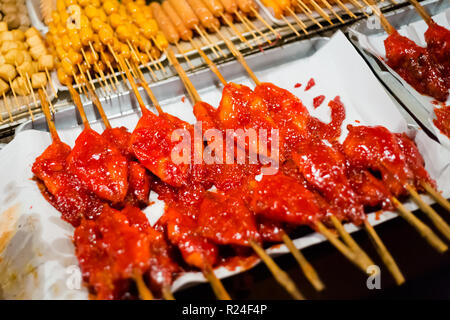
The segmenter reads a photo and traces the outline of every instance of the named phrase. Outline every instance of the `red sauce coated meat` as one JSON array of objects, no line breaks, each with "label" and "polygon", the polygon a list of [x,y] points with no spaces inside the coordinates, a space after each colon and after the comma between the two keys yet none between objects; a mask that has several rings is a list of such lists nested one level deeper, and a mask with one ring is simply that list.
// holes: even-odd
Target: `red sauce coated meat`
[{"label": "red sauce coated meat", "polygon": [[91,191],[96,194],[99,198],[108,200],[114,203],[122,202],[127,194],[128,186],[128,166],[126,158],[113,146],[100,135],[96,132],[90,129],[85,129],[77,139],[74,147],[67,159],[68,167],[69,171],[80,179],[87,187]]},{"label": "red sauce coated meat", "polygon": [[263,216],[269,220],[289,223],[297,225],[313,225],[324,217],[316,198],[317,197],[294,178],[285,175],[281,172],[272,176],[264,176],[260,182],[253,182],[249,207],[255,214]]},{"label": "red sauce coated meat", "polygon": [[246,246],[249,245],[249,240],[259,241],[260,237],[256,221],[252,212],[250,212],[243,202],[241,198],[233,194],[229,195],[207,192],[200,207],[199,216],[199,225],[202,235],[206,238],[218,244],[230,244]]},{"label": "red sauce coated meat", "polygon": [[442,73],[446,77],[447,85],[448,89],[450,85],[448,82],[450,81],[450,31],[443,27],[432,21],[424,35],[427,44],[427,48],[435,62],[442,66]]},{"label": "red sauce coated meat", "polygon": [[[349,134],[342,145],[338,141],[346,110],[338,97],[329,102],[332,121],[326,124],[311,116],[299,98],[273,84],[263,83],[252,90],[245,86],[230,83],[224,89],[222,99],[217,109],[202,101],[194,105],[194,114],[202,126],[202,130],[171,115],[162,113],[157,116],[149,111],[145,112],[132,134],[124,128],[107,129],[102,135],[86,128],[77,140],[73,150],[56,139],[35,162],[32,169],[43,188],[44,195],[61,213],[63,219],[75,226],[74,242],[83,277],[91,293],[98,299],[130,299],[138,296],[136,280],[141,278],[157,297],[172,284],[177,275],[186,270],[205,271],[218,266],[250,266],[254,261],[250,240],[261,244],[282,242],[285,234],[302,225],[315,229],[318,222],[327,222],[331,213],[341,220],[360,224],[366,219],[365,210],[391,209],[390,197],[405,194],[405,184],[413,184],[420,191],[424,182],[435,185],[424,168],[424,162],[414,142],[403,134],[393,134],[383,127],[348,126]],[[222,139],[230,138],[241,150],[254,151],[260,157],[273,156],[227,132],[231,128],[245,133],[254,130],[279,130],[280,142],[279,171],[259,178],[265,163],[249,163],[250,154],[245,155],[246,163],[235,163],[240,153],[234,150],[229,155]],[[154,228],[140,208],[148,206],[149,192],[156,192],[166,205],[164,213]],[[193,160],[201,153],[211,157],[230,156],[231,163],[222,164],[206,161],[197,163]],[[216,129],[215,134],[196,141],[196,134],[207,133],[209,129]],[[273,136],[269,136],[269,146],[273,143]],[[174,154],[181,143],[183,148]]]},{"label": "red sauce coated meat", "polygon": [[81,180],[71,175],[67,170],[67,165],[66,160],[71,151],[69,146],[59,141],[55,141],[46,149],[42,155],[38,157],[33,165],[32,170],[35,176],[43,182],[46,188],[43,193],[49,201],[62,215],[62,219],[75,226],[79,225],[82,217],[89,218],[94,218],[102,211],[103,204],[93,193],[89,191]]},{"label": "red sauce coated meat", "polygon": [[450,138],[450,106],[444,106],[446,107],[436,108],[434,110],[436,115],[436,119],[433,120],[434,125],[440,130],[440,132]]},{"label": "red sauce coated meat", "polygon": [[305,141],[293,155],[293,159],[306,181],[319,191],[329,203],[337,207],[331,211],[337,216],[342,210],[347,218],[357,224],[364,220],[363,206],[358,202],[358,198],[351,186],[346,175],[346,160],[343,154],[335,148],[325,145],[321,140],[315,139]]},{"label": "red sauce coated meat", "polygon": [[385,42],[387,64],[392,68],[404,79],[421,94],[429,95],[442,102],[446,101],[448,97],[449,84],[442,73],[442,69],[437,66],[427,49],[416,45],[411,39],[401,36],[397,31],[388,37]]},{"label": "red sauce coated meat", "polygon": [[98,299],[116,299],[125,298],[130,289],[131,281],[137,273],[143,274],[148,272],[150,276],[150,282],[155,286],[169,285],[172,280],[172,275],[179,269],[170,256],[169,248],[164,239],[162,234],[150,227],[145,216],[139,209],[128,207],[121,211],[114,210],[106,206],[97,220],[83,220],[80,226],[75,230],[74,239],[77,255],[83,275]]},{"label": "red sauce coated meat", "polygon": [[404,193],[404,185],[413,181],[413,172],[408,166],[403,152],[395,135],[385,128],[380,126],[376,127],[355,126],[349,125],[348,127],[349,133],[343,144],[343,151],[349,160],[352,166],[369,169],[381,173],[383,182],[394,195],[399,195]]}]

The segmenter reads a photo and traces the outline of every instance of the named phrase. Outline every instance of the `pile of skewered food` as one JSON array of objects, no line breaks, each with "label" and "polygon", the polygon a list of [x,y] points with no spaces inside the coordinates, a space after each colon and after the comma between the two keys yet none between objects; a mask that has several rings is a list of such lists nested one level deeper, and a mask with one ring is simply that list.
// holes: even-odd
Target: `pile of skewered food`
[{"label": "pile of skewered food", "polygon": [[[383,127],[350,126],[344,143],[338,142],[345,110],[338,96],[329,103],[334,119],[327,125],[310,115],[300,100],[289,92],[269,83],[259,83],[254,90],[242,85],[227,83],[224,88],[221,102],[217,109],[199,100],[194,107],[194,114],[205,133],[205,141],[193,142],[195,126],[162,111],[155,103],[158,114],[151,112],[141,103],[142,117],[132,133],[123,128],[114,128],[104,119],[106,130],[100,134],[91,129],[79,102],[75,101],[85,127],[72,149],[60,140],[50,117],[46,102],[42,101],[53,142],[35,162],[32,169],[44,196],[61,214],[61,218],[75,226],[74,241],[77,255],[85,283],[94,297],[101,299],[118,299],[163,297],[173,299],[170,288],[173,281],[186,270],[198,270],[204,273],[219,298],[230,298],[212,271],[216,266],[227,266],[230,261],[249,258],[256,254],[269,266],[277,279],[296,298],[303,298],[291,279],[275,266],[262,248],[266,245],[290,241],[288,235],[300,226],[308,226],[326,236],[349,259],[363,270],[373,262],[350,240],[347,247],[328,228],[333,225],[343,238],[348,239],[341,222],[350,222],[368,227],[367,213],[375,210],[396,208],[409,217],[399,200],[410,194],[435,189],[435,183],[424,168],[424,161],[413,141],[404,134],[395,134]],[[249,155],[255,151],[261,161],[224,164],[193,161],[196,154],[214,146],[212,157],[226,156],[226,148],[218,148],[216,139],[206,134],[213,127],[225,138],[230,129],[279,131],[279,148],[264,152],[248,142],[235,142]],[[141,210],[149,205],[150,191],[156,192],[166,205],[164,216],[152,227]],[[190,133],[187,162],[174,161],[172,153],[179,142],[172,139],[176,129]],[[448,247],[425,225],[421,225],[420,232],[441,252]],[[272,175],[259,175],[268,163],[260,159],[274,159],[277,153],[279,157],[279,169]],[[324,287],[310,265],[308,275],[317,288]],[[268,138],[269,144],[276,143],[272,134]],[[234,160],[238,155],[233,152],[230,156]]]},{"label": "pile of skewered food", "polygon": [[10,30],[18,29],[24,32],[30,27],[30,20],[27,14],[27,10],[25,0],[2,0],[0,3],[0,13],[1,21],[6,22]]},{"label": "pile of skewered food", "polygon": [[0,94],[3,95],[11,90],[13,94],[22,96],[29,95],[33,89],[40,89],[46,87],[48,81],[49,73],[54,67],[54,59],[52,55],[48,53],[46,46],[39,32],[34,28],[28,28],[24,33],[21,29],[9,30],[6,22],[0,22],[0,41],[1,45],[0,50]]},{"label": "pile of skewered food", "polygon": [[[194,32],[198,33],[207,45],[212,45],[207,32],[216,32],[221,24],[220,19],[230,24],[233,20],[233,15],[246,19],[255,9],[256,5],[252,0],[246,1],[213,1],[191,0],[164,1],[161,6],[156,1],[147,5],[145,1],[120,1],[115,0],[95,1],[69,1],[57,0],[56,9],[51,14],[51,18],[47,19],[49,28],[47,42],[58,59],[58,78],[62,84],[74,81],[78,85],[98,79],[103,86],[108,86],[105,74],[112,73],[116,70],[123,71],[123,67],[131,68],[134,75],[139,74],[139,70],[135,70],[137,66],[144,65],[156,61],[167,48],[169,43],[178,46],[180,40],[193,42]],[[75,25],[71,26],[71,13],[67,11],[74,5],[78,5],[80,9],[79,28]],[[123,58],[126,65],[122,66],[119,62],[119,58]]]}]

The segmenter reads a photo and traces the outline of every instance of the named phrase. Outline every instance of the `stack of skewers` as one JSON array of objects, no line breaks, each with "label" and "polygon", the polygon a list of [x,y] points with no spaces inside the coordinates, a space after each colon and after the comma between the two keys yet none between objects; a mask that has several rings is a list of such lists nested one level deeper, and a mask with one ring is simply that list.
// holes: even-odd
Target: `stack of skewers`
[{"label": "stack of skewers", "polygon": [[34,119],[33,109],[38,108],[37,101],[34,94],[34,90],[44,90],[47,95],[47,84],[50,82],[52,94],[57,95],[55,88],[49,79],[54,66],[54,59],[52,55],[48,53],[45,42],[38,31],[34,28],[30,28],[28,16],[23,12],[24,4],[8,2],[4,1],[1,5],[1,9],[5,14],[4,21],[0,21],[0,96],[2,100],[2,106],[3,110],[0,110],[0,124],[7,121],[11,123],[16,120],[16,116],[22,112],[21,108],[25,106],[31,119]]},{"label": "stack of skewers", "polygon": [[[72,93],[85,128],[72,150],[59,139],[43,96],[42,103],[54,143],[36,161],[32,169],[45,196],[61,213],[63,219],[76,227],[74,241],[85,282],[95,297],[102,299],[137,297],[148,300],[154,297],[173,298],[169,285],[185,270],[200,270],[211,284],[218,298],[229,299],[229,295],[214,274],[214,269],[228,259],[257,255],[267,266],[281,285],[296,299],[303,299],[302,294],[287,274],[281,270],[263,249],[264,245],[284,242],[291,251],[313,286],[319,291],[325,286],[313,268],[292,244],[289,234],[299,226],[308,226],[324,235],[344,256],[365,272],[373,262],[344,229],[341,222],[349,222],[365,227],[387,267],[399,285],[404,281],[401,271],[367,219],[366,211],[376,208],[395,209],[439,252],[446,252],[448,247],[433,231],[404,207],[401,200],[411,195],[446,239],[450,241],[450,229],[443,219],[420,198],[419,192],[427,192],[449,211],[450,205],[435,189],[435,184],[424,168],[424,162],[413,141],[403,134],[395,134],[382,127],[350,126],[348,136],[342,144],[336,142],[340,134],[343,106],[338,98],[329,103],[335,117],[328,126],[311,116],[298,98],[273,84],[262,83],[241,59],[256,85],[253,90],[245,86],[227,82],[210,60],[212,68],[224,86],[222,100],[217,109],[203,102],[171,50],[167,50],[169,60],[179,74],[194,103],[194,116],[203,123],[203,129],[216,128],[225,139],[228,129],[275,129],[280,132],[278,173],[257,178],[267,162],[248,164],[211,165],[204,162],[194,163],[195,141],[191,141],[192,153],[186,162],[176,162],[171,157],[172,150],[180,142],[172,139],[172,133],[178,129],[193,133],[195,127],[163,111],[151,90],[142,79],[136,84],[132,66],[122,54],[117,57],[117,62],[124,72],[141,108],[142,117],[132,134],[124,128],[112,128],[99,102],[95,104],[101,114],[106,129],[101,135],[91,129],[76,92]],[[141,210],[148,205],[148,194],[152,189],[166,204],[165,213],[156,226],[150,226]],[[241,149],[267,160],[276,159],[276,153],[262,151],[249,142],[235,141]],[[138,85],[143,85],[159,115],[147,110],[138,90]],[[213,137],[200,142],[200,152],[214,144]]]}]

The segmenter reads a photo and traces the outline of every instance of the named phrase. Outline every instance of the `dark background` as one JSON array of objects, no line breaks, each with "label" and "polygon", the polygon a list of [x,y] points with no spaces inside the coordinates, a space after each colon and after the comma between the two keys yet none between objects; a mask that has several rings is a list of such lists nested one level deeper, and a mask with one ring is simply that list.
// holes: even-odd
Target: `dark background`
[{"label": "dark background", "polygon": [[[377,232],[396,261],[407,281],[401,286],[397,286],[391,275],[378,256],[365,231],[360,231],[353,234],[355,239],[381,269],[381,290],[368,290],[366,284],[367,276],[349,262],[335,249],[327,242],[302,250],[305,256],[315,267],[326,287],[321,293],[316,292],[303,275],[298,265],[292,256],[288,254],[275,259],[282,269],[288,272],[306,298],[319,300],[326,299],[450,299],[450,254],[448,250],[444,255],[437,252],[405,221],[401,218],[396,218],[376,227]],[[223,280],[223,284],[233,299],[290,299],[289,295],[281,288],[264,265],[260,264],[256,267],[242,274]],[[198,286],[186,289],[175,294],[176,299],[216,299],[207,283]],[[444,219],[450,223],[450,213],[433,206]],[[420,219],[430,225],[429,221],[421,212],[415,212]]]}]

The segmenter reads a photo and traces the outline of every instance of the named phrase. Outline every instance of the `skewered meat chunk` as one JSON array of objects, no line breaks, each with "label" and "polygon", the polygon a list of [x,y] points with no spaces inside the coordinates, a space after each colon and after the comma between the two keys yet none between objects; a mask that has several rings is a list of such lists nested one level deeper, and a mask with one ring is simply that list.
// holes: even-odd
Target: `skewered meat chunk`
[{"label": "skewered meat chunk", "polygon": [[404,155],[395,135],[385,128],[380,126],[373,127],[363,126],[355,126],[349,125],[348,128],[349,133],[343,144],[343,151],[353,166],[381,173],[381,177],[383,182],[394,195],[400,195],[404,193],[404,185],[413,182],[414,174],[408,166]]},{"label": "skewered meat chunk", "polygon": [[95,196],[84,188],[79,180],[68,173],[66,160],[71,151],[69,146],[59,141],[55,141],[46,149],[42,155],[38,157],[33,165],[32,170],[35,176],[43,182],[48,192],[48,198],[50,202],[57,210],[61,212],[63,220],[68,222],[75,226],[79,225],[82,217],[92,218],[98,215],[103,205]]},{"label": "skewered meat chunk", "polygon": [[85,129],[76,140],[75,146],[72,151],[67,160],[69,170],[80,178],[92,192],[102,199],[108,200],[114,203],[122,202],[127,194],[128,186],[128,166],[126,158],[122,156],[116,148],[110,145],[108,141],[104,140],[101,135],[90,129]]},{"label": "skewered meat chunk", "polygon": [[385,40],[386,56],[387,64],[397,72],[400,76],[420,93],[428,95],[442,102],[446,101],[448,97],[449,85],[443,76],[442,72],[434,62],[427,49],[417,45],[411,40],[402,36],[396,31]]},{"label": "skewered meat chunk", "polygon": [[443,27],[432,21],[424,35],[427,44],[427,48],[431,55],[434,60],[438,63],[442,65],[443,69],[442,71],[444,76],[446,76],[447,87],[448,89],[450,86],[450,30]]},{"label": "skewered meat chunk", "polygon": [[183,123],[181,126],[170,121],[165,116],[156,116],[148,110],[139,121],[132,135],[130,143],[130,147],[134,154],[141,164],[162,180],[173,186],[179,187],[188,184],[190,161],[181,161],[178,164],[172,161],[171,157],[173,148],[180,143],[177,141],[173,142],[171,138],[175,129],[187,129],[191,127],[186,123]]},{"label": "skewered meat chunk", "polygon": [[148,234],[131,225],[127,215],[106,206],[103,210],[101,215],[95,221],[83,220],[80,226],[75,230],[74,237],[76,252],[84,278],[94,290],[97,299],[119,299],[129,288],[129,280],[134,277],[135,272],[143,273],[149,268],[150,258],[150,250],[149,250],[151,239]]},{"label": "skewered meat chunk", "polygon": [[247,208],[240,197],[236,195],[226,195],[218,193],[207,192],[201,204],[199,211],[198,223],[202,235],[215,243],[222,245],[234,245],[249,246],[249,240],[260,242],[260,237],[254,215]]},{"label": "skewered meat chunk", "polygon": [[316,138],[303,141],[297,150],[293,152],[292,157],[306,181],[319,191],[328,202],[341,210],[333,209],[335,215],[339,215],[340,211],[343,211],[345,217],[356,224],[361,223],[365,217],[362,205],[358,202],[358,198],[350,185],[346,175],[346,159],[338,150],[328,145]]},{"label": "skewered meat chunk", "polygon": [[177,246],[181,252],[184,261],[189,265],[197,267],[202,270],[216,264],[218,257],[218,248],[210,241],[201,235],[201,230],[199,230],[196,216],[180,208],[176,208],[175,206],[169,206],[166,210],[160,222],[167,226],[166,227],[168,237],[171,243]]},{"label": "skewered meat chunk", "polygon": [[107,141],[108,141],[115,147],[119,150],[122,155],[128,159],[130,159],[132,156],[129,149],[131,134],[125,127],[117,127],[115,128],[109,128],[105,129],[101,135]]},{"label": "skewered meat chunk", "polygon": [[324,213],[321,209],[315,195],[301,184],[297,179],[287,176],[279,171],[276,175],[264,176],[260,182],[253,181],[250,185],[250,200],[248,205],[250,210],[256,214],[262,216],[271,221],[275,221],[284,222],[296,225],[309,225],[314,226],[316,222],[324,218]]},{"label": "skewered meat chunk", "polygon": [[135,206],[139,206],[141,205],[145,206],[149,204],[150,182],[150,176],[144,167],[137,162],[131,160],[128,165],[128,193],[125,202],[131,204]]},{"label": "skewered meat chunk", "polygon": [[418,190],[422,190],[421,182],[428,183],[436,188],[436,181],[432,180],[425,168],[425,162],[416,145],[413,140],[403,133],[398,133],[400,134],[395,134],[398,143],[405,157],[404,157],[407,165],[414,175],[415,186]]}]

